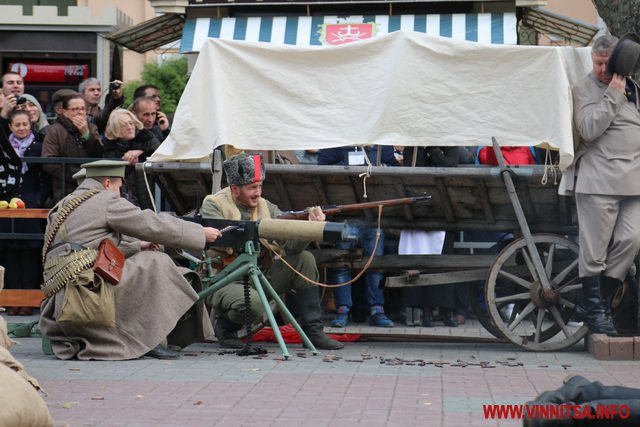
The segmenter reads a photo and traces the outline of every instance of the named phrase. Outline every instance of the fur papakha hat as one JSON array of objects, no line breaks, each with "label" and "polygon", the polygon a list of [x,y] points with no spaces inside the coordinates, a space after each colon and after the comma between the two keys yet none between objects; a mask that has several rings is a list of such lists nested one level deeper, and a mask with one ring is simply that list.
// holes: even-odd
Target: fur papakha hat
[{"label": "fur papakha hat", "polygon": [[231,157],[224,162],[223,166],[227,179],[228,185],[243,185],[252,184],[259,181],[263,181],[265,178],[264,164],[261,154],[249,154],[243,153]]}]

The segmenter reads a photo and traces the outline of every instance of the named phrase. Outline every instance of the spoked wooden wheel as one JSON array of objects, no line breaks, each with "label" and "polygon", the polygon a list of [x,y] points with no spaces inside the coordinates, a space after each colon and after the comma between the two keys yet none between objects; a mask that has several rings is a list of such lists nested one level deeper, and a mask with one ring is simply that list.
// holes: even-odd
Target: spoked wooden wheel
[{"label": "spoked wooden wheel", "polygon": [[505,337],[517,345],[529,350],[538,351],[554,351],[570,347],[583,338],[589,329],[585,326],[569,324],[578,296],[581,292],[582,285],[578,279],[578,245],[561,236],[549,234],[534,234],[532,237],[551,287],[551,291],[545,292],[536,272],[524,238],[520,238],[507,245],[497,256],[489,270],[486,289],[486,299],[490,315],[495,325]]},{"label": "spoked wooden wheel", "polygon": [[501,339],[506,338],[494,323],[488,310],[485,297],[486,293],[485,288],[485,282],[481,283],[471,283],[467,285],[467,291],[470,305],[474,315],[483,327],[495,337]]}]

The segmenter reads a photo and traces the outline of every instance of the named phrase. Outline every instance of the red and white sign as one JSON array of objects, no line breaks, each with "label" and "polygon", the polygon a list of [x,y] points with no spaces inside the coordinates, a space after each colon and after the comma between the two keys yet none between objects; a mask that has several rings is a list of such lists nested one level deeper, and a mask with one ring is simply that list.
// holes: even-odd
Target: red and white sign
[{"label": "red and white sign", "polygon": [[22,61],[20,62],[9,62],[9,69],[14,72],[19,73],[23,78],[25,82],[60,83],[79,83],[83,80],[89,77],[89,64],[68,63],[60,61],[49,61],[45,62],[35,61]]},{"label": "red and white sign", "polygon": [[375,23],[340,23],[336,24],[323,24],[322,27],[320,40],[322,44],[339,45],[356,41],[368,39],[374,37]]}]

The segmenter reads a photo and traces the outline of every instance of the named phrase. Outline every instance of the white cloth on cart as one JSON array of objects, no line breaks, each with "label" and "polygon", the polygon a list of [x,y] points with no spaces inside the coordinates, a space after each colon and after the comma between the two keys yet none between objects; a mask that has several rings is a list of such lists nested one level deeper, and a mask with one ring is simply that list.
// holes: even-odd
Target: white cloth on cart
[{"label": "white cloth on cart", "polygon": [[240,148],[259,150],[315,149],[360,144],[419,146],[491,145],[491,138],[495,136],[502,145],[529,146],[546,143],[560,150],[562,169],[573,160],[572,108],[571,87],[591,69],[590,48],[492,45],[430,36],[421,33],[397,31],[384,36],[338,46],[317,48],[209,38],[204,45],[178,106],[170,135],[151,157],[151,161],[207,161],[217,145],[230,144]]},{"label": "white cloth on cart", "polygon": [[402,230],[400,235],[398,251],[398,255],[420,255],[441,254],[443,249],[446,231],[403,230]]}]

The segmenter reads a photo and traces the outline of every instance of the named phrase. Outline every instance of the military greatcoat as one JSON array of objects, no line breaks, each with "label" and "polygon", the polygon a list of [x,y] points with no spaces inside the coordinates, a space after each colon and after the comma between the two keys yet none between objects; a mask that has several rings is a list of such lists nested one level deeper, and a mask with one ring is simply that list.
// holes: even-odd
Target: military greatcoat
[{"label": "military greatcoat", "polygon": [[[61,235],[66,235],[66,242],[79,244],[89,248],[97,249],[101,241],[107,238],[117,244],[127,258],[120,283],[115,287],[116,327],[89,327],[55,321],[64,299],[64,289],[43,302],[39,329],[50,338],[54,353],[58,358],[67,359],[75,357],[79,359],[122,360],[140,357],[159,344],[169,335],[176,336],[175,328],[188,324],[187,317],[191,317],[191,325],[195,322],[200,336],[193,336],[193,341],[213,336],[211,324],[203,313],[201,300],[194,306],[199,297],[184,275],[190,271],[176,266],[167,254],[157,251],[141,251],[141,240],[189,250],[202,250],[205,246],[205,233],[200,225],[175,218],[167,214],[157,214],[150,210],[142,210],[118,195],[104,189],[99,181],[88,178],[71,194],[63,202],[93,188],[104,190],[79,205],[65,220],[63,228],[57,233],[52,246],[63,242]],[[59,203],[52,211],[49,218],[49,225],[54,220]],[[190,316],[184,316],[186,312],[197,313],[197,320]],[[188,345],[182,340],[181,345]]]}]

